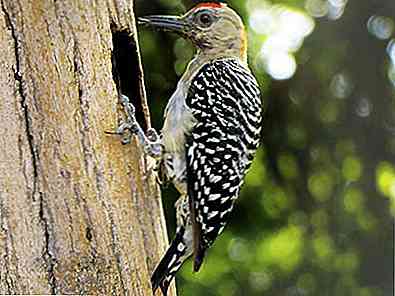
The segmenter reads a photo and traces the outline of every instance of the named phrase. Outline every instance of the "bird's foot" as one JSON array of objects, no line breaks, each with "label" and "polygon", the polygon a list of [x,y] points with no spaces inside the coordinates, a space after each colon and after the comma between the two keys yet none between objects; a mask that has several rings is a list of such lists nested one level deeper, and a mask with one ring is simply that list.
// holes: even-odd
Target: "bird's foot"
[{"label": "bird's foot", "polygon": [[130,144],[132,135],[136,135],[138,138],[140,143],[143,145],[145,153],[152,157],[156,159],[160,159],[162,152],[161,138],[154,128],[148,128],[146,135],[143,130],[137,121],[135,115],[135,108],[127,96],[121,95],[120,99],[125,112],[127,116],[126,120],[122,122],[116,130],[114,134],[121,135],[122,137],[122,144]]}]

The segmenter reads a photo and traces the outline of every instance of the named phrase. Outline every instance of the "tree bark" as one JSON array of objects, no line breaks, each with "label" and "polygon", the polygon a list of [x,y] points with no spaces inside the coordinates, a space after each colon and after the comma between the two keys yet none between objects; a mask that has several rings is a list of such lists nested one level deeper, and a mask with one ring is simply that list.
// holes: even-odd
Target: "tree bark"
[{"label": "tree bark", "polygon": [[163,253],[167,244],[166,230],[160,198],[160,192],[153,174],[148,167],[142,150],[134,138],[131,145],[120,145],[120,138],[104,133],[115,129],[123,115],[119,106],[117,86],[113,78],[113,33],[123,30],[131,34],[130,40],[136,50],[130,53],[136,64],[129,74],[137,96],[133,101],[139,105],[137,109],[144,113],[144,126],[150,127],[131,0],[0,0],[0,218],[0,294],[51,294],[152,295],[149,279],[151,272]]}]

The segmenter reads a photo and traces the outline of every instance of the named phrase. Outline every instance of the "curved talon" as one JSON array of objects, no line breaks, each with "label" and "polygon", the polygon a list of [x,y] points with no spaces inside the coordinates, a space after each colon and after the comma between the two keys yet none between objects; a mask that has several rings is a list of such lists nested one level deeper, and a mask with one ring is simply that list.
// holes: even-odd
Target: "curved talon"
[{"label": "curved talon", "polygon": [[125,138],[121,140],[122,145],[127,145],[131,143],[131,139],[129,138]]},{"label": "curved talon", "polygon": [[120,94],[120,100],[122,105],[127,116],[126,120],[120,124],[114,134],[122,135],[124,136],[120,142],[125,145],[131,143],[131,136],[136,135],[141,143],[144,147],[144,150],[147,154],[156,159],[160,159],[162,152],[162,147],[160,137],[154,128],[149,128],[146,135],[143,130],[138,123],[135,116],[135,108],[126,95]]},{"label": "curved talon", "polygon": [[136,123],[135,124],[131,124],[129,127],[129,129],[131,132],[132,133],[137,135],[140,131],[141,130],[140,126]]},{"label": "curved talon", "polygon": [[120,96],[121,102],[124,106],[130,103],[130,101],[128,97],[126,95],[122,94]]},{"label": "curved talon", "polygon": [[155,129],[151,128],[150,127],[147,131],[147,137],[149,140],[153,142],[157,142],[159,139],[160,138],[158,134]]},{"label": "curved talon", "polygon": [[125,133],[125,131],[129,130],[129,124],[125,122],[122,122],[115,132],[115,134],[121,135]]}]

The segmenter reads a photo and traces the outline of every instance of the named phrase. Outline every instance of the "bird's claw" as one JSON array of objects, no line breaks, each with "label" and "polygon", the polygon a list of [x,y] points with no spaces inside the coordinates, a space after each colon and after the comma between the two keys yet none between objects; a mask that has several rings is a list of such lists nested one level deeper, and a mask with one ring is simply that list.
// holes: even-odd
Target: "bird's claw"
[{"label": "bird's claw", "polygon": [[127,96],[121,94],[120,99],[121,103],[127,116],[126,120],[122,122],[116,130],[115,134],[123,136],[121,142],[121,143],[125,145],[131,143],[131,139],[132,135],[136,135],[143,146],[146,153],[151,156],[155,158],[160,158],[162,153],[162,149],[161,140],[159,135],[154,128],[149,128],[146,135],[143,130],[137,121],[135,115],[135,108]]}]

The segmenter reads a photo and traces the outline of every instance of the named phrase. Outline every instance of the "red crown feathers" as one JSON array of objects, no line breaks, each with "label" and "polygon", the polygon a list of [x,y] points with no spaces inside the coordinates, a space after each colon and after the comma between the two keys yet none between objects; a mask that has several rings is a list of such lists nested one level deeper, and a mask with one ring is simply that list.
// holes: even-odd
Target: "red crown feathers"
[{"label": "red crown feathers", "polygon": [[225,4],[224,3],[216,2],[204,2],[202,3],[201,3],[195,6],[195,9],[200,8],[204,8],[202,7],[209,8],[221,8],[225,6]]}]

